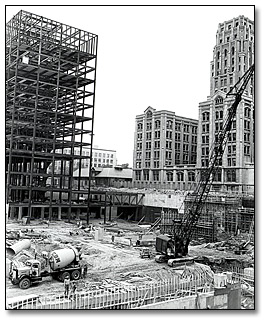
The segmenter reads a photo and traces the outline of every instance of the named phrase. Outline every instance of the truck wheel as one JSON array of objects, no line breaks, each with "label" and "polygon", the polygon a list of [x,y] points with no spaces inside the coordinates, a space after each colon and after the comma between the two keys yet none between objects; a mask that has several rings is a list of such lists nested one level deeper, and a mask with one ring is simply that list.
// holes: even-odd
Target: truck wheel
[{"label": "truck wheel", "polygon": [[71,275],[71,279],[74,280],[79,280],[81,276],[81,274],[79,270],[75,270],[73,271],[72,271]]},{"label": "truck wheel", "polygon": [[23,278],[21,281],[20,279],[19,286],[21,289],[27,289],[31,286],[31,282],[29,278]]},{"label": "truck wheel", "polygon": [[64,272],[60,275],[61,281],[65,282],[64,281],[64,279],[67,277],[71,278],[70,277],[70,276],[69,272],[66,271]]}]

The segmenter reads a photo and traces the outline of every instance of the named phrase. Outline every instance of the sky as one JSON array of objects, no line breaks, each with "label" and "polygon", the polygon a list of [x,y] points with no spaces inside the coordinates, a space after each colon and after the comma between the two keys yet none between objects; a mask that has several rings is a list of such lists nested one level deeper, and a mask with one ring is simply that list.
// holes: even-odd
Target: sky
[{"label": "sky", "polygon": [[134,6],[126,7],[108,6],[104,7],[93,6],[6,6],[6,20],[8,21],[21,9],[85,30],[98,35],[98,50],[96,82],[94,132],[94,145],[102,149],[116,150],[117,164],[128,163],[133,166],[133,157],[135,122],[136,115],[142,114],[149,105],[157,110],[165,109],[171,111],[181,116],[198,119],[198,103],[206,100],[210,90],[210,62],[212,58],[218,24],[237,16],[242,15],[254,20],[254,6]]}]

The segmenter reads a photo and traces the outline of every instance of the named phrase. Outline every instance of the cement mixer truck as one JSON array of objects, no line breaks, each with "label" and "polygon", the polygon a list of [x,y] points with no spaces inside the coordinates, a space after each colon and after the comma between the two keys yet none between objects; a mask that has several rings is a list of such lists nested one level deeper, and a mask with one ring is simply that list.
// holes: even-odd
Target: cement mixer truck
[{"label": "cement mixer truck", "polygon": [[50,276],[57,280],[62,281],[67,277],[71,278],[72,280],[76,280],[80,279],[83,271],[85,275],[87,269],[86,264],[82,261],[80,256],[78,250],[72,246],[67,247],[49,252],[43,252],[39,258],[29,259],[23,262],[14,259],[11,263],[9,276],[11,281],[14,285],[18,284],[21,289],[28,289],[32,284],[41,282],[43,277]]}]

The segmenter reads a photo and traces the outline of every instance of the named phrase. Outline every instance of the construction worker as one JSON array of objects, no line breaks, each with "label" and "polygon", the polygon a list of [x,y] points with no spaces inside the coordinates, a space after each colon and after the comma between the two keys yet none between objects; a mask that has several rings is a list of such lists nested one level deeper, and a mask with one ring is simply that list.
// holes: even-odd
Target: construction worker
[{"label": "construction worker", "polygon": [[88,269],[87,263],[85,263],[84,268],[84,278],[86,278],[87,271]]},{"label": "construction worker", "polygon": [[68,276],[66,276],[64,280],[64,287],[65,291],[64,293],[65,297],[68,297],[69,296],[70,282],[70,277]]},{"label": "construction worker", "polygon": [[76,296],[77,285],[76,281],[73,281],[72,284],[72,288],[71,286],[73,300],[75,300]]}]

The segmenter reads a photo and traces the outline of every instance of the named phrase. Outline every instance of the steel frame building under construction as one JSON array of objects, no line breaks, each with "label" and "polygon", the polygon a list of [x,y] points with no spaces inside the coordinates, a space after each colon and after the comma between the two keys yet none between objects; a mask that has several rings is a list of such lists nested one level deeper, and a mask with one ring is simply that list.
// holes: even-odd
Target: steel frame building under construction
[{"label": "steel frame building under construction", "polygon": [[[61,208],[70,216],[73,205],[78,201],[83,192],[79,186],[75,189],[73,185],[73,170],[76,165],[79,169],[79,179],[81,174],[81,160],[87,158],[82,154],[83,147],[87,146],[91,148],[89,157],[91,162],[93,134],[96,71],[98,36],[82,30],[24,11],[20,11],[6,24],[6,202],[8,207],[7,211],[9,217],[38,216],[51,218],[56,214],[61,215]],[[64,153],[64,148],[70,148],[70,154]],[[61,165],[60,171],[56,171],[56,164]],[[75,147],[80,153],[75,155]]]}]

